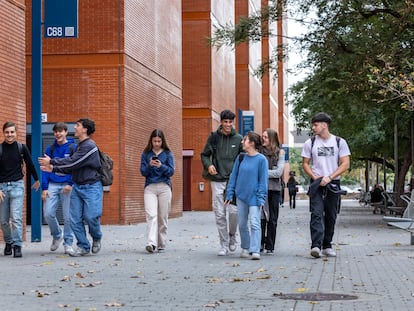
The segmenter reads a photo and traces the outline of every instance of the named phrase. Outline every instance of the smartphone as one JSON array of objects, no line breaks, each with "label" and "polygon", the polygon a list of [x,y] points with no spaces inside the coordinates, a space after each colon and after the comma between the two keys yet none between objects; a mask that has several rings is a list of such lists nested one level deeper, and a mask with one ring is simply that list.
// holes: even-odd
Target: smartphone
[{"label": "smartphone", "polygon": [[153,160],[158,160],[158,157],[157,156],[153,156],[152,159]]}]

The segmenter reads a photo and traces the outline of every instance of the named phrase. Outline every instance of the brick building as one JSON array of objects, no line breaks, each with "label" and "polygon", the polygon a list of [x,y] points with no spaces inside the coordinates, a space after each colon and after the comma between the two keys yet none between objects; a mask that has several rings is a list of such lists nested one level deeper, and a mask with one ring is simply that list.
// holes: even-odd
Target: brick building
[{"label": "brick building", "polygon": [[[95,120],[97,129],[93,137],[101,149],[110,154],[114,161],[114,182],[109,191],[104,193],[104,205],[102,223],[109,224],[127,224],[145,221],[145,214],[143,206],[143,191],[144,179],[140,173],[140,156],[148,141],[149,135],[154,128],[159,128],[165,131],[168,144],[174,153],[176,170],[173,180],[174,189],[171,216],[179,216],[182,212],[182,175],[181,76],[181,0],[155,1],[120,1],[106,0],[100,1],[86,0],[79,1],[78,26],[78,38],[63,38],[43,39],[43,95],[42,112],[46,114],[48,122],[73,122],[85,116]],[[27,120],[31,118],[31,22],[26,22],[27,82]],[[26,1],[26,20],[31,21],[31,1]]]},{"label": "brick building", "polygon": [[[206,44],[205,38],[211,35],[214,24],[237,21],[237,16],[246,15],[260,9],[268,1],[260,0],[123,0],[79,1],[78,39],[43,39],[43,73],[42,112],[47,114],[47,122],[53,123],[59,121],[71,123],[84,116],[96,120],[97,130],[93,137],[100,147],[114,158],[114,183],[104,195],[103,224],[126,224],[146,221],[143,203],[143,190],[144,180],[139,171],[141,152],[147,143],[150,132],[155,128],[163,128],[175,157],[176,171],[173,180],[173,199],[171,217],[179,217],[183,210],[212,210],[209,184],[205,183],[204,191],[200,191],[201,175],[200,153],[209,133],[219,125],[219,112],[224,109],[255,111],[255,130],[260,133],[267,127],[277,128],[282,142],[287,142],[287,114],[284,110],[283,95],[283,71],[275,85],[270,77],[260,80],[252,76],[253,69],[278,43],[277,38],[254,44],[245,43],[235,49],[226,47],[219,50]],[[0,123],[10,118],[18,123],[20,141],[26,138],[25,125],[31,122],[31,1],[0,0],[0,72],[2,79],[0,94],[3,109]],[[278,34],[283,30],[282,24],[270,26],[278,28]],[[12,32],[14,37],[6,36]]]},{"label": "brick building", "polygon": [[[200,155],[209,134],[216,129],[220,122],[219,115],[223,109],[229,109],[235,112],[240,110],[254,111],[254,130],[259,133],[269,127],[277,129],[282,143],[288,141],[287,120],[283,96],[285,89],[283,63],[279,70],[277,84],[273,83],[273,79],[267,75],[261,80],[253,76],[253,71],[263,60],[268,58],[270,53],[277,45],[282,43],[282,36],[263,40],[259,43],[242,43],[234,49],[230,47],[223,47],[218,50],[214,47],[207,47],[205,38],[211,36],[214,27],[220,24],[233,23],[237,22],[240,16],[247,16],[262,9],[269,2],[262,0],[241,0],[231,1],[213,0],[199,1],[183,0],[183,100],[184,198],[184,208],[195,210],[211,210],[211,199],[209,183],[204,181],[201,176],[202,170]],[[276,29],[278,34],[283,34],[283,22],[268,26]]]}]

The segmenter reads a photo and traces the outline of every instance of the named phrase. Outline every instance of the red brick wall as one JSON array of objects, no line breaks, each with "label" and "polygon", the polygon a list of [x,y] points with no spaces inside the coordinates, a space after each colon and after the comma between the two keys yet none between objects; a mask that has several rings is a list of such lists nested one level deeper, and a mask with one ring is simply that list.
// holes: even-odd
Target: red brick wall
[{"label": "red brick wall", "polygon": [[[72,122],[85,116],[95,120],[97,129],[93,137],[100,147],[114,159],[114,183],[104,195],[103,224],[128,224],[146,221],[143,203],[143,178],[140,174],[140,155],[147,142],[150,132],[156,127],[163,129],[176,160],[176,172],[173,178],[173,200],[171,216],[179,216],[182,211],[181,119],[181,8],[179,0],[150,2],[145,0],[114,1],[110,0],[97,1],[85,0],[79,2],[79,37],[75,39],[43,39],[43,112],[47,113],[49,122],[65,121]],[[30,38],[31,24],[27,22],[26,29],[27,34],[28,73],[31,66],[31,42]],[[27,20],[30,20],[31,8],[28,0]],[[30,75],[28,74],[26,83],[30,86]],[[30,103],[30,87],[28,87],[28,103]],[[30,108],[26,115],[30,119]]]},{"label": "red brick wall", "polygon": [[[18,140],[24,143],[26,138],[26,119],[25,108],[26,110],[25,75],[25,9],[23,1],[3,1],[0,1],[0,100],[1,105],[0,124],[0,144],[4,139],[1,128],[6,121],[13,121],[17,126]],[[23,209],[23,219],[26,219],[26,208]],[[3,234],[0,230],[0,238]],[[23,232],[25,232],[25,221],[24,228]]]},{"label": "red brick wall", "polygon": [[[211,210],[211,201],[210,184],[201,178],[202,168],[200,154],[211,131],[216,129],[219,123],[219,113],[224,109],[230,109],[236,112],[235,83],[235,54],[233,49],[223,48],[217,52],[215,47],[211,47],[206,44],[206,37],[211,36],[214,23],[234,22],[234,1],[213,0],[209,1],[196,1],[184,0],[182,8],[183,14],[183,101],[183,149],[191,149],[194,153],[191,164],[191,179],[190,183],[191,193],[191,209],[196,210]],[[203,192],[199,191],[199,182],[205,182],[205,188]]]},{"label": "red brick wall", "polygon": [[130,0],[125,2],[125,32],[125,107],[122,117],[125,134],[125,158],[124,195],[125,205],[130,207],[125,212],[125,222],[129,223],[138,220],[145,221],[145,215],[143,207],[143,197],[144,179],[139,172],[140,156],[148,141],[150,133],[156,128],[163,130],[166,136],[167,142],[173,153],[175,162],[175,173],[172,179],[173,189],[173,201],[170,216],[181,216],[183,207],[182,196],[183,191],[182,162],[182,122],[181,117],[182,103],[181,84],[182,79],[181,70],[182,64],[181,41],[181,0],[145,1]]},{"label": "red brick wall", "polygon": [[[25,16],[24,5],[17,1],[0,1],[0,77],[1,81],[0,86],[0,96],[1,110],[0,123],[1,127],[6,120],[14,121],[18,126],[19,131],[18,136],[19,140],[25,140],[26,124],[25,104],[26,106],[25,79]],[[0,141],[3,141],[3,135],[1,135]]]}]

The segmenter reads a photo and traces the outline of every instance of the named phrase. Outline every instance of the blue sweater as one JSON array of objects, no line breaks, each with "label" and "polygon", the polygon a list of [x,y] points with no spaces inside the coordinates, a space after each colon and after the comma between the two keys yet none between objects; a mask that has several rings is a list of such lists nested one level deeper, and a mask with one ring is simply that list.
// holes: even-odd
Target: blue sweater
[{"label": "blue sweater", "polygon": [[156,156],[154,152],[150,151],[151,152],[143,152],[141,156],[141,165],[140,169],[141,173],[145,178],[145,187],[153,183],[158,183],[163,182],[167,184],[171,187],[171,182],[170,178],[174,173],[174,161],[172,153],[169,151],[162,151],[158,156],[159,161],[163,164],[159,167],[161,168],[156,167],[152,167],[148,164],[153,156]]},{"label": "blue sweater", "polygon": [[233,168],[226,190],[226,200],[231,200],[235,192],[237,198],[241,200],[250,206],[263,206],[266,200],[268,189],[268,163],[266,157],[259,153],[251,157],[245,153],[243,161],[239,164],[239,155],[235,162]]},{"label": "blue sweater", "polygon": [[[55,140],[53,144],[54,148],[53,150],[53,154],[51,154],[51,145],[46,148],[45,153],[51,158],[62,158],[69,157],[75,152],[77,144],[76,146],[73,139],[67,139],[67,143],[60,145]],[[50,182],[59,183],[67,183],[71,186],[73,183],[71,174],[62,174],[54,172],[48,173],[50,172],[42,172],[42,190],[47,190]]]}]

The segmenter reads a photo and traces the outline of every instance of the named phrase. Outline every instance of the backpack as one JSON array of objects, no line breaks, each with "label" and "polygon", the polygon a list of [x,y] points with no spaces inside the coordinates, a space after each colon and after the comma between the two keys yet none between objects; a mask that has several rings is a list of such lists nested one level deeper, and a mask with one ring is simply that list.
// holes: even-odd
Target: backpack
[{"label": "backpack", "polygon": [[113,181],[113,161],[111,157],[107,154],[99,149],[98,149],[101,165],[101,169],[98,171],[101,176],[102,185],[104,186],[108,186],[112,185]]}]

